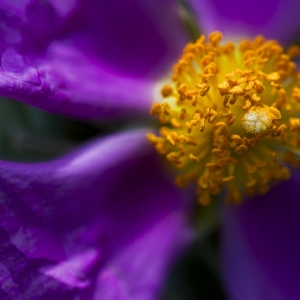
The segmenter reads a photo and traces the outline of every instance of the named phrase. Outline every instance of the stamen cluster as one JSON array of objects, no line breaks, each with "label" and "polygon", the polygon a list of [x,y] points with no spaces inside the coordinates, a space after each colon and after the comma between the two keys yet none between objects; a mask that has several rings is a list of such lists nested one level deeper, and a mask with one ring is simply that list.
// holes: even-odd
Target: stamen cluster
[{"label": "stamen cluster", "polygon": [[227,202],[240,203],[244,194],[250,195],[266,193],[273,182],[288,180],[290,173],[287,164],[299,166],[298,154],[300,147],[300,76],[292,59],[300,53],[298,47],[292,47],[285,53],[282,47],[274,40],[265,41],[262,36],[257,36],[254,41],[244,40],[237,46],[230,42],[221,45],[222,33],[216,32],[209,36],[208,42],[203,35],[197,41],[186,46],[182,56],[174,67],[173,84],[165,85],[161,91],[165,101],[161,103],[154,103],[150,113],[157,116],[161,124],[160,135],[149,134],[148,138],[157,150],[161,154],[178,169],[176,184],[183,188],[190,182],[197,182],[197,193],[200,204],[208,204],[211,200],[211,196],[227,191]]}]

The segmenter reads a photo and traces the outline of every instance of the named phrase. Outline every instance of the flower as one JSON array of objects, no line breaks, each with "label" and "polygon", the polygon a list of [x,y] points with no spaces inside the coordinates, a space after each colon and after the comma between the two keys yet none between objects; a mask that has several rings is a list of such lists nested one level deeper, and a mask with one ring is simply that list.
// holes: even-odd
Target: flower
[{"label": "flower", "polygon": [[[102,140],[97,140],[62,158],[47,163],[29,164],[2,162],[0,191],[3,214],[1,229],[3,238],[0,249],[3,279],[1,287],[2,296],[11,299],[72,299],[76,296],[82,299],[153,299],[157,296],[168,266],[187,237],[187,226],[184,219],[188,204],[182,203],[182,193],[175,190],[161,172],[161,165],[155,160],[153,152],[145,146],[143,138],[145,130],[122,133]],[[179,20],[176,6],[171,0],[139,1],[62,1],[51,0],[42,2],[41,1],[2,1],[0,9],[1,21],[1,46],[0,95],[20,100],[48,111],[79,118],[144,117],[152,104],[152,91],[158,80],[166,74],[188,40]],[[289,252],[293,245],[276,247],[288,228],[290,238],[285,239],[288,245],[297,234],[297,199],[293,196],[297,175],[290,181],[280,184],[266,196],[245,201],[240,207],[224,207],[224,279],[232,299],[259,299],[275,297],[282,299],[287,295],[291,300],[298,297],[296,270],[292,272],[298,251]],[[277,38],[287,45],[299,29],[296,0],[287,2],[276,0],[271,5],[265,1],[248,2],[249,11],[235,1],[190,1],[204,30],[220,29],[226,34],[238,35],[262,33],[271,38]],[[285,35],[285,22],[289,11],[291,16],[289,23],[290,29]],[[291,203],[285,206],[279,193],[289,196]],[[293,218],[282,218],[282,222],[277,222],[279,216],[292,214]],[[272,228],[278,228],[279,237],[273,233]],[[268,212],[272,208],[267,224],[265,217]],[[265,281],[261,287],[260,279]]]}]

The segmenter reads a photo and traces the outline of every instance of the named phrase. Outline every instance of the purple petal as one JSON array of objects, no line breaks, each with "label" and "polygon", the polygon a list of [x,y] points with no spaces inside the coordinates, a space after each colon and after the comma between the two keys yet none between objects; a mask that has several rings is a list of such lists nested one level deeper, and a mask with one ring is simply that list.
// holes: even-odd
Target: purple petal
[{"label": "purple petal", "polygon": [[167,271],[170,264],[174,259],[174,251],[171,249],[183,250],[178,248],[178,244],[185,245],[189,238],[188,232],[187,232],[181,215],[177,213],[172,213],[153,227],[148,229],[143,236],[137,239],[127,247],[123,248],[121,252],[104,266],[98,277],[97,284],[93,299],[105,299],[110,300],[121,299],[141,299],[145,300],[156,299],[159,293]]},{"label": "purple petal", "polygon": [[147,114],[153,100],[152,90],[157,80],[163,77],[180,54],[182,48],[186,40],[175,3],[171,0],[141,1],[123,1],[69,0],[61,2],[54,0],[41,2],[36,0],[18,1],[2,1],[0,3],[0,24],[1,28],[0,41],[1,68],[0,73],[0,95],[17,99],[47,110],[72,116],[86,118],[137,115],[135,114]]},{"label": "purple petal", "polygon": [[224,278],[228,288],[230,299],[274,299],[278,300],[291,299],[298,299],[300,296],[299,280],[300,276],[300,261],[299,257],[300,249],[300,203],[298,193],[298,188],[300,180],[299,174],[294,174],[295,176],[287,182],[280,183],[276,186],[266,195],[247,200],[239,207],[226,207],[224,219],[225,224],[224,251]]},{"label": "purple petal", "polygon": [[[134,298],[141,294],[156,296],[162,284],[170,263],[186,243],[187,225],[184,220],[187,209],[187,203],[183,201],[183,194],[172,185],[145,137],[145,129],[123,133],[92,142],[72,153],[54,161],[44,163],[28,164],[1,162],[0,177],[0,209],[1,213],[0,226],[0,259],[8,279],[0,284],[0,292],[6,293],[15,300],[11,295],[26,295],[25,299],[73,299],[75,294],[82,299],[91,299],[92,296],[107,292],[101,283],[104,274],[116,269],[119,273],[116,279]],[[135,259],[127,259],[134,251],[138,251],[141,258],[151,266],[148,273],[143,272]],[[139,275],[139,280],[133,279]],[[126,274],[131,270],[131,275]]]},{"label": "purple petal", "polygon": [[297,35],[300,28],[300,21],[298,16],[298,12],[300,8],[300,2],[296,0],[276,0],[272,1],[264,0],[251,0],[244,1],[232,0],[228,1],[218,0],[191,0],[192,5],[198,17],[200,26],[205,33],[209,33],[217,30],[222,31],[227,38],[241,37],[242,38],[259,34],[263,34],[268,38],[276,39],[287,45],[297,38]]},{"label": "purple petal", "polygon": [[43,271],[43,273],[64,283],[67,285],[79,288],[83,288],[88,287],[91,283],[89,280],[85,279],[85,274],[89,272],[92,267],[99,261],[100,255],[99,251],[96,249],[88,249],[88,250],[72,257],[68,260],[62,262],[54,266],[46,267]]},{"label": "purple petal", "polygon": [[39,61],[37,67],[31,67],[24,62],[25,58],[21,56],[14,50],[10,48],[5,51],[2,56],[2,72],[0,71],[0,90],[1,96],[5,96],[27,102],[29,104],[46,110],[50,112],[59,113],[72,117],[93,118],[101,117],[105,118],[121,116],[122,117],[134,116],[138,115],[142,117],[149,114],[149,109],[151,106],[153,90],[155,82],[149,79],[143,78],[134,78],[127,76],[121,76],[111,71],[104,70],[97,58],[88,57],[76,48],[63,45],[59,42],[48,47],[47,56]]}]

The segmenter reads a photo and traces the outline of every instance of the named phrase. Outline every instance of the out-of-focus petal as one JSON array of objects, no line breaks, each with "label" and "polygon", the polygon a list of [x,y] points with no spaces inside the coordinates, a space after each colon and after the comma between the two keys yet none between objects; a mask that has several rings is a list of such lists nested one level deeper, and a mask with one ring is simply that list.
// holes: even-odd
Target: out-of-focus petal
[{"label": "out-of-focus petal", "polygon": [[[122,133],[92,142],[74,152],[56,160],[44,163],[28,164],[1,162],[0,177],[0,208],[1,212],[0,227],[0,267],[6,275],[6,279],[0,282],[0,292],[17,298],[21,295],[26,299],[73,299],[74,295],[78,295],[84,299],[91,299],[96,284],[98,289],[104,289],[96,278],[101,276],[103,267],[109,269],[111,265],[123,272],[119,278],[133,297],[139,293],[157,293],[170,262],[182,247],[187,225],[184,221],[187,205],[183,200],[183,195],[170,182],[167,175],[162,172],[161,166],[145,137],[145,129]],[[148,273],[142,273],[133,259],[127,264],[123,257],[132,253],[130,249],[138,249],[142,258],[147,256],[147,262],[154,267],[150,279]],[[133,281],[122,277],[131,267],[140,277],[140,288],[145,291],[135,291]],[[152,251],[162,258],[151,256]],[[157,244],[153,240],[158,233]],[[158,241],[164,238],[164,244]],[[157,282],[152,278],[160,278]]]},{"label": "out-of-focus petal", "polygon": [[300,178],[299,174],[295,174],[289,181],[278,184],[267,194],[249,199],[239,207],[224,207],[224,243],[223,247],[224,269],[224,280],[227,285],[230,297],[234,300],[271,299],[279,300],[292,299],[298,299],[300,295],[299,279],[300,275],[300,261],[299,257],[300,247],[300,203],[298,192]]},{"label": "out-of-focus petal", "polygon": [[[185,226],[183,216],[177,213],[172,213],[150,228],[140,237],[135,240],[129,245],[123,248],[118,255],[108,262],[103,268],[98,276],[97,283],[93,299],[99,299],[116,300],[114,299],[150,300],[157,299],[169,267],[180,250],[182,250],[190,239],[190,235]],[[177,247],[181,245],[184,247]]]},{"label": "out-of-focus petal", "polygon": [[48,49],[47,54],[37,62],[32,63],[37,66],[35,68],[25,62],[25,58],[12,49],[7,49],[2,55],[2,71],[0,68],[0,95],[27,102],[29,104],[46,110],[50,112],[59,113],[72,117],[89,118],[101,118],[137,116],[141,118],[149,115],[149,108],[153,99],[153,88],[155,83],[152,79],[140,78],[133,78],[129,76],[120,76],[113,71],[104,70],[102,64],[97,58],[86,55],[74,47],[67,46],[60,43],[52,44]]},{"label": "out-of-focus petal", "polygon": [[276,0],[272,1],[264,0],[245,1],[235,0],[224,1],[220,0],[190,0],[198,18],[199,24],[204,32],[207,33],[218,30],[222,31],[228,38],[233,38],[242,37],[240,38],[250,37],[258,34],[262,34],[269,38],[276,39],[287,45],[297,38],[300,27],[300,21],[298,16],[298,12],[300,8],[300,2],[296,0]]},{"label": "out-of-focus petal", "polygon": [[156,68],[161,73],[161,67],[173,63],[182,50],[182,48],[186,40],[179,16],[178,8],[173,0],[152,0],[140,1],[136,0],[128,1],[117,0],[105,1],[87,0],[85,1],[79,1],[77,6],[65,29],[62,33],[62,37],[71,40],[84,50],[94,53],[98,57],[109,67],[131,75],[135,77],[145,75],[155,72]]},{"label": "out-of-focus petal", "polygon": [[11,97],[50,111],[77,117],[89,118],[133,115],[137,113],[147,113],[152,102],[152,90],[154,83],[168,71],[179,55],[186,39],[179,17],[177,6],[172,0],[138,1],[137,0],[126,2],[118,0],[106,1],[89,0],[85,1],[68,0],[61,4],[56,0],[52,0],[41,2],[36,0],[12,1],[1,0],[0,5],[0,51],[1,59],[0,80],[1,78],[0,95]]}]

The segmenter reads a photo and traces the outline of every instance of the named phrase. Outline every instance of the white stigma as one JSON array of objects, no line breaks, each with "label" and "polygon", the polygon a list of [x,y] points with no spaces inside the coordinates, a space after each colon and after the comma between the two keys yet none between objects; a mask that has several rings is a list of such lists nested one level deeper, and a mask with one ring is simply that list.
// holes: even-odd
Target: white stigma
[{"label": "white stigma", "polygon": [[271,113],[270,113],[268,108],[255,107],[257,108],[252,108],[247,112],[244,115],[241,120],[242,123],[247,132],[254,134],[257,134],[262,133],[268,131],[271,127],[273,118]]}]

